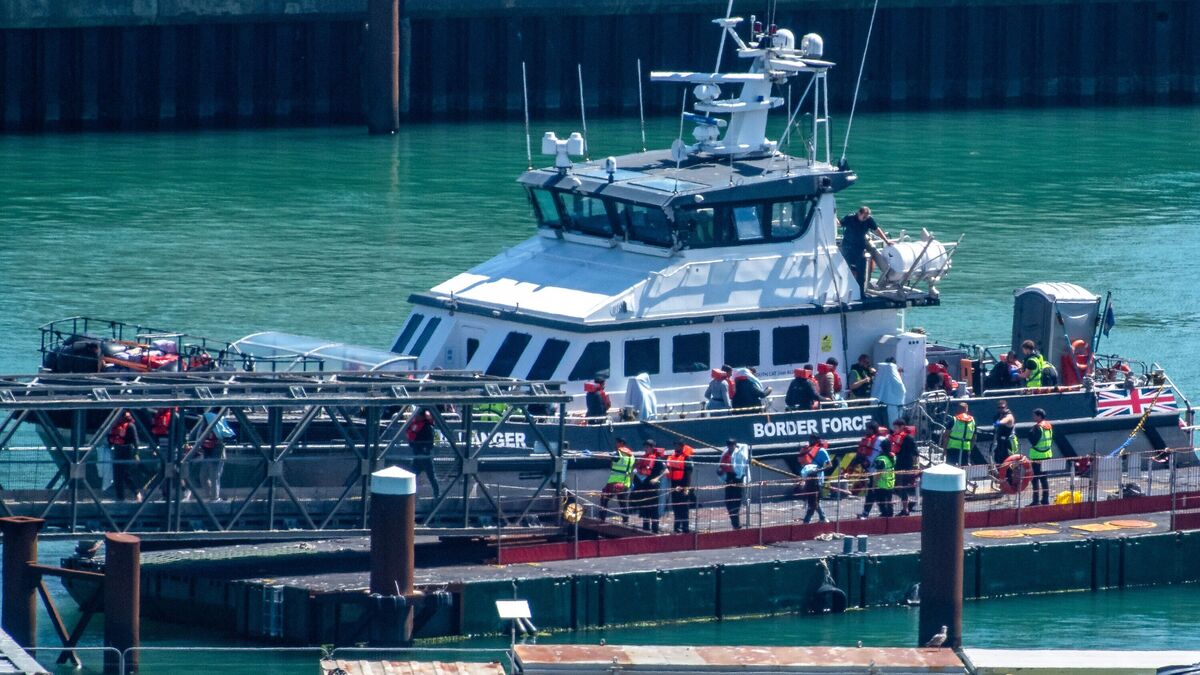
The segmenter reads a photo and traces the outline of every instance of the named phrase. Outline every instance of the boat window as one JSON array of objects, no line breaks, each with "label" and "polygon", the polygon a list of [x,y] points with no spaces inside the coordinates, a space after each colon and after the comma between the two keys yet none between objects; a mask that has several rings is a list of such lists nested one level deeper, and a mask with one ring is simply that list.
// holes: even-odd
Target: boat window
[{"label": "boat window", "polygon": [[799,237],[808,230],[812,217],[815,211],[814,206],[815,202],[810,200],[800,201],[775,203],[771,205],[770,235],[773,240],[790,240]]},{"label": "boat window", "polygon": [[694,334],[678,335],[673,337],[672,370],[675,373],[701,372],[710,369],[710,335],[706,333],[696,333]]},{"label": "boat window", "polygon": [[672,230],[672,223],[668,219],[664,211],[658,208],[650,208],[636,204],[620,203],[618,207],[620,216],[619,220],[630,240],[657,246],[663,246],[668,247],[673,245]]},{"label": "boat window", "polygon": [[469,363],[480,346],[480,340],[476,338],[467,338],[466,343],[466,363]]},{"label": "boat window", "polygon": [[432,317],[429,321],[420,334],[411,351],[412,355],[420,355],[428,343],[441,321],[441,317]]},{"label": "boat window", "polygon": [[724,362],[733,367],[759,366],[759,339],[760,335],[758,330],[748,330],[746,331],[733,331],[724,333]]},{"label": "boat window", "polygon": [[739,242],[748,242],[761,241],[764,237],[762,227],[761,215],[762,207],[754,206],[732,208],[732,219],[737,232],[737,238]]},{"label": "boat window", "polygon": [[553,377],[567,350],[570,342],[563,340],[551,338],[546,341],[534,362],[527,376],[528,380],[547,380]]},{"label": "boat window", "polygon": [[510,332],[505,338],[491,363],[485,371],[487,375],[502,377],[510,377],[516,365],[532,338],[531,334]]},{"label": "boat window", "polygon": [[804,326],[775,327],[772,332],[773,350],[772,361],[774,365],[797,364],[807,363],[809,359],[809,326]]},{"label": "boat window", "polygon": [[629,340],[625,342],[624,365],[624,376],[629,377],[644,373],[654,375],[660,372],[659,364],[660,342],[658,338]]},{"label": "boat window", "polygon": [[610,370],[610,343],[606,341],[596,341],[588,344],[569,374],[568,379],[573,381],[580,380],[589,380],[594,378],[604,371]]},{"label": "boat window", "polygon": [[408,320],[392,347],[391,351],[397,353],[403,353],[404,348],[409,342],[419,326],[424,319],[424,315],[419,313],[412,313]]},{"label": "boat window", "polygon": [[560,194],[569,229],[579,232],[596,236],[611,237],[614,233],[613,220],[609,212],[608,206],[604,200],[594,197],[576,194]]},{"label": "boat window", "polygon": [[530,198],[539,226],[548,227],[558,229],[562,228],[562,219],[553,195],[549,191],[542,189],[529,189]]},{"label": "boat window", "polygon": [[738,238],[731,217],[731,210],[727,208],[716,209],[704,208],[700,209],[690,209],[679,212],[680,223],[679,228],[680,236],[685,239],[686,248],[705,248],[731,245],[736,244]]}]

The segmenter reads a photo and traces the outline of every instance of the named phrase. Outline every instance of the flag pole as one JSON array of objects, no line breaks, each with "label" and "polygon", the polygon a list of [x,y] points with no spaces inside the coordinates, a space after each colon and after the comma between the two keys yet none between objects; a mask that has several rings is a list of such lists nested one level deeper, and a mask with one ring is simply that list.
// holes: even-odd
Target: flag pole
[{"label": "flag pole", "polygon": [[1105,323],[1107,319],[1108,313],[1111,306],[1112,290],[1106,292],[1106,299],[1104,304],[1104,308],[1098,317],[1096,325],[1094,337],[1092,345],[1092,355],[1096,354]]}]

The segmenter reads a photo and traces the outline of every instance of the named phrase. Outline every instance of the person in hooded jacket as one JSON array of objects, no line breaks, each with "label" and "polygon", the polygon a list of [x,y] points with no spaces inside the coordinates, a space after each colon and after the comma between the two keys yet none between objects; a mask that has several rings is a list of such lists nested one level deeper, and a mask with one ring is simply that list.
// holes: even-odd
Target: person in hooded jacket
[{"label": "person in hooded jacket", "polygon": [[732,406],[732,397],[731,388],[728,376],[723,370],[714,368],[710,371],[711,378],[704,396],[706,401],[705,410],[729,410]]},{"label": "person in hooded jacket", "polygon": [[657,447],[652,440],[646,440],[643,445],[644,454],[636,460],[633,478],[634,482],[630,502],[631,507],[639,511],[642,521],[642,529],[657,534],[660,530],[660,502],[662,481],[666,468],[666,454],[663,448]]},{"label": "person in hooded jacket", "polygon": [[739,368],[734,377],[734,393],[732,403],[734,409],[741,410],[757,408],[761,409],[771,392],[771,388],[765,388],[755,374],[753,368]]},{"label": "person in hooded jacket", "polygon": [[891,439],[892,450],[895,456],[896,486],[895,492],[901,506],[900,516],[910,515],[916,506],[916,487],[920,458],[916,438],[916,429],[908,425],[906,419],[897,419],[893,424],[893,433]]},{"label": "person in hooded jacket", "polygon": [[790,384],[785,396],[785,405],[788,410],[812,410],[818,408],[821,397],[819,392],[808,371],[803,368],[796,368],[794,372],[794,378]]}]

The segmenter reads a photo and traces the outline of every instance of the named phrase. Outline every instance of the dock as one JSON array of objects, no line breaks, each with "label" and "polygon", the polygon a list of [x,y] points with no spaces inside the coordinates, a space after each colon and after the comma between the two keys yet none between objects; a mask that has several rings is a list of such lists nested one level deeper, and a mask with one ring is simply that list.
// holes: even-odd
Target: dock
[{"label": "dock", "polygon": [[[417,548],[416,587],[439,601],[415,620],[415,638],[502,633],[507,628],[496,616],[494,600],[517,598],[529,600],[535,623],[544,630],[568,630],[652,622],[729,618],[807,611],[827,571],[852,608],[904,604],[919,579],[920,534],[911,532],[862,538],[866,551],[858,552],[859,539],[836,538],[775,542],[767,545],[665,552],[504,565],[438,562]],[[143,613],[161,619],[187,615],[229,628],[241,636],[288,644],[351,644],[361,639],[359,621],[367,601],[368,575],[366,541],[346,539],[333,542],[285,543],[146,553],[143,563]],[[1200,530],[1170,530],[1170,513],[1157,513],[1130,519],[1089,519],[1051,524],[975,528],[967,530],[964,571],[964,598],[977,599],[1023,594],[1109,589],[1200,581],[1200,568],[1189,563],[1200,555]],[[656,599],[633,608],[617,600],[631,593]]]},{"label": "dock", "polygon": [[0,630],[0,675],[41,675],[49,673],[48,669],[42,666],[27,652],[22,648],[4,631]]}]

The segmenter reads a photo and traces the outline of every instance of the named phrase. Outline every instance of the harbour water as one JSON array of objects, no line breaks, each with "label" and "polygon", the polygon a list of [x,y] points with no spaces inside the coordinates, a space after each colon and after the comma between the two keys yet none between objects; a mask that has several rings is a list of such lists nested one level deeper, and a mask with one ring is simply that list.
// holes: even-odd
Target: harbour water
[{"label": "harbour water", "polygon": [[[72,314],[103,316],[231,339],[262,329],[279,329],[386,348],[406,314],[406,296],[489,257],[531,233],[529,210],[513,178],[526,166],[518,123],[409,126],[393,138],[369,138],[357,128],[148,135],[0,136],[0,371],[31,372],[37,367],[38,324]],[[930,229],[944,239],[967,236],[943,291],[943,307],[910,313],[907,321],[942,339],[992,345],[1008,341],[1013,289],[1038,280],[1071,280],[1099,293],[1113,290],[1118,326],[1099,348],[1163,363],[1188,394],[1200,394],[1200,367],[1193,350],[1200,306],[1189,264],[1200,243],[1200,108],[1055,109],[865,115],[857,118],[849,156],[861,183],[840,196],[843,213],[865,202],[888,231]],[[978,602],[967,605],[967,643],[978,646],[1154,648],[1180,646],[1179,637],[1200,630],[1197,586]],[[908,644],[915,631],[915,612],[899,609],[853,613],[834,618],[784,618],[612,631],[609,642],[702,642],[768,644]],[[594,157],[627,152],[640,146],[635,120],[589,120]],[[145,631],[146,642],[229,643],[224,636],[155,625]],[[676,131],[674,119],[650,123],[651,146],[666,146]],[[534,121],[534,133],[553,128],[561,135],[578,127],[577,120]],[[46,544],[43,558],[54,563],[70,546]],[[43,645],[56,639],[43,619]],[[550,639],[598,640],[596,633]],[[85,640],[100,640],[98,621]]]}]

